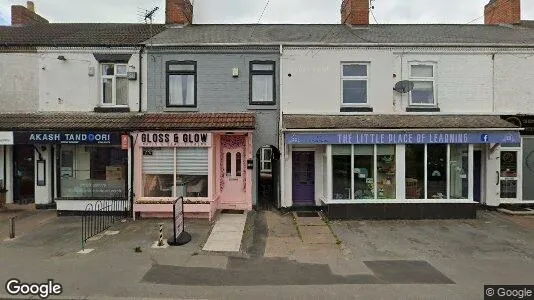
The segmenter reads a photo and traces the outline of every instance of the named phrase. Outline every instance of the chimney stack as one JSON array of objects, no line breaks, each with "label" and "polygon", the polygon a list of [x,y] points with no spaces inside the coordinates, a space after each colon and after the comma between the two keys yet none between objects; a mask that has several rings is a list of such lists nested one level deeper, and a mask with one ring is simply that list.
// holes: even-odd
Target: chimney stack
[{"label": "chimney stack", "polygon": [[369,25],[369,13],[370,7],[369,0],[344,0],[341,5],[341,23],[349,25]]},{"label": "chimney stack", "polygon": [[521,19],[521,7],[520,0],[490,0],[488,4],[484,8],[484,18],[485,24],[516,24],[520,23]]},{"label": "chimney stack", "polygon": [[33,1],[27,1],[27,7],[20,5],[11,5],[11,25],[18,26],[34,24],[43,23],[50,23],[46,19],[35,13],[35,6]]},{"label": "chimney stack", "polygon": [[166,19],[165,24],[191,24],[193,20],[193,7],[190,0],[166,0]]}]

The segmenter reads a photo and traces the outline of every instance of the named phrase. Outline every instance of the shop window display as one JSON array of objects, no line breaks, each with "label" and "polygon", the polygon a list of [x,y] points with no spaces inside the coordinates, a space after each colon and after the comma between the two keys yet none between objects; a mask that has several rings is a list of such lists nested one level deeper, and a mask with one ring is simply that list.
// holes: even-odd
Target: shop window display
[{"label": "shop window display", "polygon": [[126,180],[127,152],[121,149],[120,146],[100,146],[62,145],[59,151],[60,154],[59,169],[60,174],[58,196],[61,198],[126,198]]},{"label": "shop window display", "polygon": [[431,145],[427,145],[427,199],[447,199],[447,144],[433,144]]},{"label": "shop window display", "polygon": [[333,187],[332,191],[333,199],[351,199],[351,146],[339,145],[332,145],[332,183]]},{"label": "shop window display", "polygon": [[469,184],[468,180],[469,169],[468,162],[469,146],[461,144],[450,144],[450,160],[449,164],[450,168],[450,199],[468,199],[468,190]]},{"label": "shop window display", "polygon": [[375,198],[374,195],[374,145],[355,145],[354,148],[354,164],[353,168],[354,176],[354,199],[371,199]]},{"label": "shop window display", "polygon": [[395,145],[377,145],[377,198],[382,199],[396,199],[396,156]]},{"label": "shop window display", "polygon": [[424,175],[425,165],[425,145],[421,145],[417,144],[412,145],[406,145],[405,164],[406,199],[424,199],[425,181]]}]

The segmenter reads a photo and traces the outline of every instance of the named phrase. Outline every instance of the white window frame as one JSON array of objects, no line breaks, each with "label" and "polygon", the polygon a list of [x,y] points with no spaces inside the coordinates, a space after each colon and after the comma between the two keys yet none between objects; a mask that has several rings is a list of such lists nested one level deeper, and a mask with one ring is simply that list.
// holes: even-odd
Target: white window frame
[{"label": "white window frame", "polygon": [[[370,62],[342,62],[340,65],[340,91],[341,107],[369,107],[369,86],[370,70],[369,65],[370,67]],[[344,87],[343,86],[343,82],[346,80],[366,80],[366,99],[365,103],[344,103],[343,92]],[[366,67],[367,76],[343,76],[343,67],[347,65],[365,65]]]},{"label": "white window frame", "polygon": [[[100,83],[100,89],[101,93],[100,100],[100,104],[103,106],[113,106],[128,107],[128,104],[117,104],[116,87],[116,77],[123,78],[127,78],[128,65],[123,63],[100,63],[100,74],[101,78]],[[104,94],[103,85],[106,79],[112,79],[112,99],[111,103],[104,103]],[[103,70],[105,65],[113,65],[114,69],[114,75],[104,75]],[[126,73],[122,74],[117,74],[117,70],[119,66],[125,67]]]},{"label": "white window frame", "polygon": [[[270,151],[271,153],[270,157],[271,156],[272,158],[272,149],[270,148],[262,148],[261,151],[260,163],[261,165],[261,172],[267,173],[271,173],[272,171],[272,160],[270,159],[264,159],[265,155],[265,152]],[[269,168],[265,167],[266,162],[267,163],[271,163],[271,168]]]},{"label": "white window frame", "polygon": [[[436,78],[437,80],[437,63],[433,62],[409,62],[409,80],[417,82],[433,82],[433,95],[434,103],[414,103],[412,97],[412,92],[409,93],[409,106],[423,106],[436,107],[438,106],[437,91]],[[433,77],[416,77],[412,76],[412,66],[432,66],[432,71]]]}]

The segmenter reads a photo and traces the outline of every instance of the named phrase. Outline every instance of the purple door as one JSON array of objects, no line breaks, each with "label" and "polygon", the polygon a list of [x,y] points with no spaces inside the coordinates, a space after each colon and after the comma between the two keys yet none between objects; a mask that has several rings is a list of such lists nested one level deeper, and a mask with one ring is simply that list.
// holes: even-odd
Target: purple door
[{"label": "purple door", "polygon": [[292,196],[294,205],[315,205],[315,181],[314,152],[310,151],[294,151],[292,154]]}]

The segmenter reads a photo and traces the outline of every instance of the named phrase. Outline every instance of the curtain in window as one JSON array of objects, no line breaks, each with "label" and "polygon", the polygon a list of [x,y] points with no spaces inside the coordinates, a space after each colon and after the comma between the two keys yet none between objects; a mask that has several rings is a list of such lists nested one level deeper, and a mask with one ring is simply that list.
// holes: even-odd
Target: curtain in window
[{"label": "curtain in window", "polygon": [[252,101],[257,102],[268,102],[273,101],[273,79],[272,75],[253,75],[252,96]]},{"label": "curtain in window", "polygon": [[169,75],[169,104],[174,105],[194,105],[194,75]]}]

